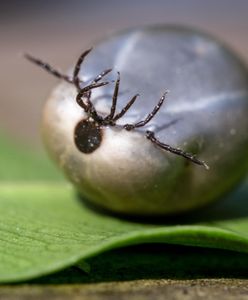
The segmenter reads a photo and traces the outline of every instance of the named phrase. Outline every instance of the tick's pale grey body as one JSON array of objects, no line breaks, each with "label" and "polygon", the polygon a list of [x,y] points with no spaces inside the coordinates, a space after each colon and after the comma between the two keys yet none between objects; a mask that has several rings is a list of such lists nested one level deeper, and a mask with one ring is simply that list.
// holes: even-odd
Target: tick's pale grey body
[{"label": "tick's pale grey body", "polygon": [[[120,94],[118,100],[119,111],[135,93],[139,93],[140,97],[124,117],[118,121],[118,125],[140,121],[154,108],[165,89],[170,91],[164,104],[154,119],[145,127],[138,130],[128,132],[120,127],[107,127],[103,129],[103,140],[101,146],[91,154],[84,154],[77,149],[74,143],[74,129],[78,122],[87,116],[75,101],[76,91],[72,84],[62,83],[53,93],[45,108],[43,126],[44,137],[48,150],[83,196],[96,204],[113,211],[136,215],[157,215],[184,212],[214,200],[230,189],[246,173],[248,157],[248,72],[244,65],[228,50],[217,41],[201,33],[181,28],[162,27],[143,28],[124,32],[99,43],[87,58],[81,70],[81,78],[88,81],[105,69],[114,68],[110,78],[116,79],[116,71],[120,71],[121,77]],[[157,138],[162,142],[194,154],[210,166],[210,171],[181,157],[158,148],[144,137],[145,130],[153,130]],[[113,90],[113,84],[94,90],[92,101],[101,115],[107,115],[110,109]]]}]

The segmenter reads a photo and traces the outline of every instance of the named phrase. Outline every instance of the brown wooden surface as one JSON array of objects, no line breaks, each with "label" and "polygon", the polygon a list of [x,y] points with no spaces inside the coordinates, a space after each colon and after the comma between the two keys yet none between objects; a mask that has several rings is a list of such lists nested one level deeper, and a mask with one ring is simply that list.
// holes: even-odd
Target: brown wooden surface
[{"label": "brown wooden surface", "polygon": [[228,279],[210,279],[188,280],[138,280],[126,282],[117,282],[90,284],[60,285],[37,285],[31,286],[27,285],[15,286],[2,286],[0,290],[0,299],[13,300],[21,300],[34,299],[39,300],[48,299],[66,299],[99,300],[130,299],[128,300],[151,299],[160,299],[175,300],[188,299],[192,300],[201,299],[208,300],[212,299],[225,300],[233,299],[240,300],[244,300],[248,299],[248,280]]}]

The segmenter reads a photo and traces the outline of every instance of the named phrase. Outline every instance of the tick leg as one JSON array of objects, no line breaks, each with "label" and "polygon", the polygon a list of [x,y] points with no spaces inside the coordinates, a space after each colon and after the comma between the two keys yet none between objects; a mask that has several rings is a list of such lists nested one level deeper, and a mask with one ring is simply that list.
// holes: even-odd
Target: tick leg
[{"label": "tick leg", "polygon": [[91,83],[94,84],[92,83],[97,83],[99,81],[105,76],[112,71],[112,69],[109,69],[105,70],[98,75],[93,79]]},{"label": "tick leg", "polygon": [[205,162],[198,159],[193,155],[182,150],[177,148],[174,148],[167,144],[165,144],[161,142],[157,139],[155,137],[154,132],[150,131],[147,131],[146,134],[146,138],[148,139],[156,145],[161,148],[165,150],[175,154],[183,157],[187,159],[196,164],[204,166],[208,171],[209,167]]},{"label": "tick leg", "polygon": [[[83,81],[79,79],[79,76],[78,76],[85,58],[92,50],[92,48],[90,48],[82,53],[79,58],[75,66],[73,73],[73,81],[78,90],[79,88],[80,90],[80,83],[83,82]],[[91,84],[97,83],[99,81],[110,72],[113,70],[111,69],[106,69],[94,78],[91,82]]]},{"label": "tick leg", "polygon": [[[98,122],[102,122],[102,117],[98,115],[94,106],[90,100],[91,94],[91,88],[88,92],[82,91],[81,91],[77,94],[76,101],[81,108],[83,108],[86,113],[96,121]],[[86,104],[85,102],[86,100]]]},{"label": "tick leg", "polygon": [[121,118],[129,109],[134,103],[139,95],[140,94],[136,94],[136,96],[135,94],[123,109],[122,109],[120,113],[116,114],[114,118],[113,119],[114,122]]},{"label": "tick leg", "polygon": [[98,87],[104,86],[110,83],[107,81],[106,82],[94,83],[89,85],[85,87],[80,89],[79,92],[82,93],[80,94],[85,93],[89,91]]},{"label": "tick leg", "polygon": [[[94,89],[108,84],[110,82],[102,82],[98,83],[94,83],[87,86],[79,90],[76,98],[77,103],[84,109],[86,113],[90,111],[88,110],[91,109],[93,110],[93,114],[92,117],[97,115],[96,111],[93,104],[90,100],[91,96],[91,92],[93,88]],[[82,98],[86,98],[87,100],[87,105],[83,102]],[[98,117],[97,119],[99,119]]]},{"label": "tick leg", "polygon": [[74,83],[73,82],[72,78],[69,77],[71,76],[65,75],[61,73],[57,70],[55,69],[47,63],[41,60],[36,58],[31,55],[26,53],[25,55],[24,53],[24,57],[33,63],[41,67],[48,72],[56,77],[60,79],[62,79],[70,83]]},{"label": "tick leg", "polygon": [[[82,53],[77,62],[74,69],[73,76],[73,82],[75,85],[79,93],[78,94],[76,100],[79,105],[86,111],[84,112],[90,112],[90,114],[96,121],[102,119],[97,113],[91,101],[90,102],[91,94],[91,90],[95,88],[103,86],[108,84],[110,82],[104,82],[98,83],[101,79],[109,73],[112,69],[109,69],[105,70],[95,77],[90,84],[82,88],[80,87],[80,83],[83,81],[79,79],[79,74],[81,67],[81,66],[86,56],[91,52],[92,48],[91,48]],[[86,105],[82,99],[85,96],[87,100],[87,104]]]},{"label": "tick leg", "polygon": [[[93,88],[94,89],[108,84],[110,82],[102,82],[98,83],[94,83],[83,88],[79,90],[79,91],[76,97],[76,101],[80,107],[82,107],[87,114],[91,117],[97,122],[99,122],[99,123],[103,121],[103,118],[97,114],[97,112],[93,104],[90,99],[91,97],[91,93]],[[85,98],[87,102],[86,104],[83,99],[84,98]]]},{"label": "tick leg", "polygon": [[168,92],[166,91],[160,99],[157,105],[156,105],[151,113],[147,115],[147,117],[143,120],[134,124],[126,124],[125,123],[124,128],[129,131],[139,127],[143,127],[144,126],[151,121],[152,118],[154,117],[161,107],[165,99],[165,97]]},{"label": "tick leg", "polygon": [[[106,69],[94,78],[90,83],[90,84],[80,89],[80,92],[85,93],[85,92],[88,93],[88,103],[91,103],[91,107],[93,107],[93,103],[90,101],[91,95],[91,90],[95,88],[103,86],[109,84],[109,82],[108,81],[104,82],[98,83],[102,78],[112,71],[112,69]],[[96,111],[95,108],[94,111]],[[80,82],[82,82],[81,80]]]},{"label": "tick leg", "polygon": [[92,48],[91,48],[87,50],[82,53],[79,58],[75,66],[73,73],[73,82],[78,90],[80,90],[80,84],[81,80],[79,79],[79,75],[78,77],[81,67],[81,66],[86,56],[91,52]]},{"label": "tick leg", "polygon": [[[91,102],[89,100],[91,95],[90,91],[89,93],[82,92],[84,93],[79,92],[76,97],[76,101],[80,107],[82,107],[86,113],[88,112],[90,107],[91,107]],[[84,99],[86,99],[87,103],[84,102]]]},{"label": "tick leg", "polygon": [[112,99],[112,104],[111,108],[110,113],[105,119],[105,120],[109,120],[109,121],[113,120],[114,115],[115,113],[117,101],[118,97],[120,81],[120,74],[118,71],[117,75],[118,73],[117,77],[118,75],[115,85],[115,87]]}]

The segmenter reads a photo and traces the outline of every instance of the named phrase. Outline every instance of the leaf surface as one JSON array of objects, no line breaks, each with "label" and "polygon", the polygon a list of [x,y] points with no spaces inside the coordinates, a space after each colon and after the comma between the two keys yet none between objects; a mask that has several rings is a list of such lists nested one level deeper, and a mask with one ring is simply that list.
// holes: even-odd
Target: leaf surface
[{"label": "leaf surface", "polygon": [[27,280],[54,272],[76,264],[81,261],[109,250],[129,245],[134,245],[146,243],[165,243],[225,249],[248,253],[248,213],[247,208],[243,206],[247,198],[248,184],[244,184],[238,191],[219,204],[209,209],[205,209],[203,214],[195,214],[183,219],[179,218],[171,220],[166,219],[160,220],[161,224],[151,224],[120,219],[102,214],[92,210],[76,197],[74,190],[69,185],[57,183],[46,184],[36,183],[21,184],[17,183],[2,183],[0,187],[0,209],[1,213],[0,228],[0,282],[11,282]]},{"label": "leaf surface", "polygon": [[63,177],[57,169],[53,165],[48,159],[44,153],[39,150],[35,151],[34,149],[27,145],[26,146],[14,141],[5,134],[0,132],[0,181],[14,181],[19,180],[24,182],[25,181],[38,180],[42,181],[44,180],[61,181]]}]

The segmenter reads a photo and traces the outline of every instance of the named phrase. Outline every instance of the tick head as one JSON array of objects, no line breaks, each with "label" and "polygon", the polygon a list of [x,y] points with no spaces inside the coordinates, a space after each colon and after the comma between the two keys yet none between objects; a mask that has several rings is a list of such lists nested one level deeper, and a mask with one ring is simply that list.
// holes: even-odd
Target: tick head
[{"label": "tick head", "polygon": [[88,119],[84,119],[79,122],[76,126],[74,132],[74,140],[75,144],[79,151],[80,151],[86,154],[89,154],[93,152],[101,145],[103,132],[99,124],[93,120],[92,121],[89,117]]}]

